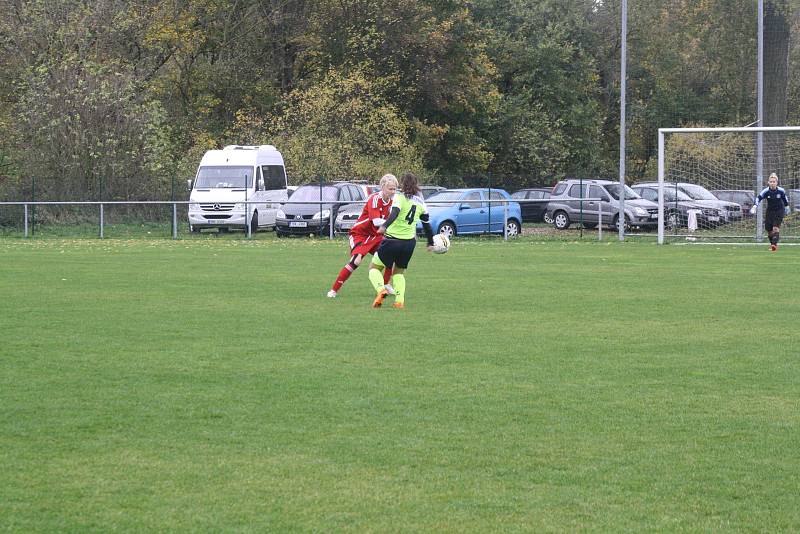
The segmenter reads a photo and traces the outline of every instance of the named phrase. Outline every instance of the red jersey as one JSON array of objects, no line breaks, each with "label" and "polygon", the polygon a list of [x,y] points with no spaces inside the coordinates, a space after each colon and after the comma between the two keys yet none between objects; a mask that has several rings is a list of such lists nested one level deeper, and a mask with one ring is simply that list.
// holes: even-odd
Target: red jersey
[{"label": "red jersey", "polygon": [[392,205],[392,200],[384,201],[379,191],[370,195],[367,199],[361,214],[356,222],[349,232],[351,236],[366,238],[381,235],[377,233],[378,226],[373,223],[373,219],[387,219]]}]

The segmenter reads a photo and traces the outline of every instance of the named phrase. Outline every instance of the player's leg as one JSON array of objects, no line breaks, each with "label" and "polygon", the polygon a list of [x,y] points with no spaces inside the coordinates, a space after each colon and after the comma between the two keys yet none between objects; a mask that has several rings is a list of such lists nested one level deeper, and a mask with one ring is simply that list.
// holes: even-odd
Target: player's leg
[{"label": "player's leg", "polygon": [[340,271],[331,289],[328,293],[328,297],[334,298],[342,286],[359,266],[363,258],[362,254],[356,254],[351,256],[350,260]]},{"label": "player's leg", "polygon": [[403,243],[403,248],[402,253],[397,256],[395,260],[394,269],[393,282],[395,290],[395,301],[393,305],[396,308],[404,308],[406,285],[405,272],[413,254],[416,243],[416,238]]},{"label": "player's leg", "polygon": [[767,233],[770,243],[770,250],[774,251],[778,248],[775,240],[774,217],[768,210],[766,215],[765,222],[765,229]]},{"label": "player's leg", "polygon": [[395,291],[395,307],[403,307],[404,305],[406,284],[405,275],[404,276],[405,269],[399,267],[395,267],[393,277],[393,283]]},{"label": "player's leg", "polygon": [[[392,295],[394,294],[394,289],[391,284],[392,270],[392,264],[386,264],[383,273],[384,285],[388,293]],[[382,238],[374,244],[368,254],[376,255],[382,241]]]},{"label": "player's leg", "polygon": [[375,254],[370,265],[368,276],[369,280],[376,292],[376,296],[372,306],[376,308],[382,306],[383,301],[388,293],[383,284],[383,272],[386,266],[380,256],[380,250],[379,253]]}]

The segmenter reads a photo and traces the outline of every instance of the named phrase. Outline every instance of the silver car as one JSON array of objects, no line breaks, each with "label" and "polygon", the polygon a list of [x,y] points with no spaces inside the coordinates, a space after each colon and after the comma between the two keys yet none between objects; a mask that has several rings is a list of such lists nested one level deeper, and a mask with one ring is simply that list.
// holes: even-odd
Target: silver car
[{"label": "silver car", "polygon": [[[585,228],[595,228],[602,217],[602,224],[617,226],[619,217],[620,184],[612,181],[590,179],[586,180],[570,179],[558,183],[553,189],[545,216],[553,219],[555,228],[562,230],[574,223],[582,223]],[[658,205],[642,198],[629,187],[624,186],[624,223],[626,228],[635,227],[644,228],[657,226]]]}]

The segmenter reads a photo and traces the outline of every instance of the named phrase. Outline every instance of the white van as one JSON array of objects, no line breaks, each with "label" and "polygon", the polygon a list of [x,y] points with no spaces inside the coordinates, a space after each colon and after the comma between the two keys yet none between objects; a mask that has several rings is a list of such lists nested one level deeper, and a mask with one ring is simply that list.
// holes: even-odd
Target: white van
[{"label": "white van", "polygon": [[194,181],[189,180],[188,185],[190,192],[188,217],[191,232],[198,232],[204,228],[216,228],[223,232],[233,228],[247,229],[249,223],[251,232],[275,226],[275,214],[280,205],[288,196],[286,174],[282,154],[272,145],[249,146],[229,145],[220,150],[208,150],[202,158]]}]

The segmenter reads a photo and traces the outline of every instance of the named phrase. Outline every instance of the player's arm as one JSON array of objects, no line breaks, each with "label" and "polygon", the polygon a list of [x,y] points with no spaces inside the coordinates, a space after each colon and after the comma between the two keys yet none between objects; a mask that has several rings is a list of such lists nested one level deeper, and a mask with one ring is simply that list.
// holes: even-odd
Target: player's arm
[{"label": "player's arm", "polygon": [[751,208],[750,211],[751,214],[755,214],[760,203],[764,198],[764,195],[768,189],[769,188],[765,188],[756,196],[754,204]]},{"label": "player's arm", "polygon": [[429,215],[427,212],[423,212],[420,218],[421,223],[427,239],[427,243],[428,247],[433,246],[433,231],[429,221]]},{"label": "player's arm", "polygon": [[381,227],[385,223],[385,219],[381,217],[382,214],[380,208],[377,207],[376,196],[375,199],[371,198],[367,205],[367,216],[368,218],[376,229]]}]

